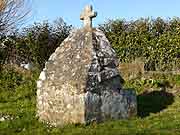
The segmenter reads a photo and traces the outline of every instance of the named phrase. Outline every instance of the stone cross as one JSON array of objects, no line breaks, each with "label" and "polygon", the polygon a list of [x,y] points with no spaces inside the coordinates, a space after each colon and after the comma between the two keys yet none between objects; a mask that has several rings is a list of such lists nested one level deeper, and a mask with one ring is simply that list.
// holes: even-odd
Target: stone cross
[{"label": "stone cross", "polygon": [[97,12],[94,12],[92,6],[93,5],[87,5],[80,16],[80,19],[83,20],[84,20],[84,27],[87,28],[92,28],[92,18],[95,18],[97,16]]}]

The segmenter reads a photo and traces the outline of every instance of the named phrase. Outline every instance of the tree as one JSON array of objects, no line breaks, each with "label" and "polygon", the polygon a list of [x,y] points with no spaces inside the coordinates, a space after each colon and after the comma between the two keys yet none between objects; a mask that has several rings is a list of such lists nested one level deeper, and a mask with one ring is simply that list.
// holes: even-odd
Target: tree
[{"label": "tree", "polygon": [[67,25],[63,20],[62,18],[58,18],[58,19],[53,22],[54,23],[49,23],[48,21],[44,21],[41,23],[34,23],[34,24],[24,28],[23,30],[22,28],[21,34],[17,36],[19,38],[16,45],[17,50],[16,55],[20,56],[19,58],[27,63],[29,62],[32,63],[41,69],[43,68],[45,63],[48,59],[50,56],[61,43],[69,34],[72,27],[71,25]]},{"label": "tree", "polygon": [[30,11],[30,0],[0,0],[0,34],[6,33],[10,31],[17,26],[21,24],[22,24],[23,19],[27,16]]}]

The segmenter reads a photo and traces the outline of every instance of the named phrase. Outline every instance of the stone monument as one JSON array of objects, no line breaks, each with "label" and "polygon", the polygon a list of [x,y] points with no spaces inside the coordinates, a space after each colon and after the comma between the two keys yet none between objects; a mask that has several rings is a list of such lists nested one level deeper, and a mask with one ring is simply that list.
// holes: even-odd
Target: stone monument
[{"label": "stone monument", "polygon": [[92,18],[96,17],[97,13],[92,11],[92,6],[86,6],[83,12],[79,18],[84,21],[84,27],[80,29],[73,31],[65,40],[56,50],[50,57],[41,73],[38,81],[37,82],[37,114],[40,120],[47,122],[53,125],[63,125],[75,123],[79,123],[100,122],[104,121],[108,119],[123,119],[131,117],[136,115],[137,111],[137,107],[136,98],[135,92],[131,91],[123,90],[121,82],[121,77],[118,70],[118,60],[115,51],[111,47],[109,42],[103,33],[103,32],[98,29],[92,28]]}]

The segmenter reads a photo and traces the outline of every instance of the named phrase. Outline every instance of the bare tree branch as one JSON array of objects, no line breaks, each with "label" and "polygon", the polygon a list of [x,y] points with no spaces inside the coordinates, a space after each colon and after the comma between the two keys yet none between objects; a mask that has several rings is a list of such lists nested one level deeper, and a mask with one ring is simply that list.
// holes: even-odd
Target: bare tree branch
[{"label": "bare tree branch", "polygon": [[30,0],[0,0],[0,34],[2,33],[6,33],[10,31],[14,28],[21,24],[27,15],[29,14],[30,10]]}]

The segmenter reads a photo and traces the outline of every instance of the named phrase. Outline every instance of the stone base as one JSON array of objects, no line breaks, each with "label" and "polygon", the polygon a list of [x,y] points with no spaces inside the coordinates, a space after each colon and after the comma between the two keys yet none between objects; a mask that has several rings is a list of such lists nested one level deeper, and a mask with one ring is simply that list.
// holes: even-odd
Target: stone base
[{"label": "stone base", "polygon": [[[53,125],[63,126],[63,125],[80,123],[81,124],[85,124],[93,122],[102,122],[106,120],[113,119],[115,120],[120,119],[124,119],[136,116],[137,112],[137,104],[135,91],[125,90],[121,90],[120,92],[106,91],[102,92],[100,95],[96,93],[88,92],[78,95],[69,95],[64,94],[63,96],[59,97],[59,99],[58,103],[60,108],[56,108],[52,106],[57,106],[50,102],[46,101],[47,105],[45,106],[44,106],[43,110],[39,115],[41,121],[45,121]],[[51,101],[53,101],[52,98]]]},{"label": "stone base", "polygon": [[101,95],[98,95],[94,93],[88,92],[86,93],[85,98],[85,117],[86,123],[93,122],[91,121],[101,122],[110,119],[126,119],[131,117],[136,116],[137,112],[137,101],[135,91],[125,90],[121,90],[120,92],[106,91],[102,92]]}]

